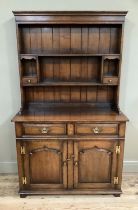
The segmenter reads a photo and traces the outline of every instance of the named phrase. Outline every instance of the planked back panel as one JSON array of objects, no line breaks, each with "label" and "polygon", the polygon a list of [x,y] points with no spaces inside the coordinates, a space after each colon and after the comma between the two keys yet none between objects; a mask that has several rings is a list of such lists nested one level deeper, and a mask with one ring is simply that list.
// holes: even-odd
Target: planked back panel
[{"label": "planked back panel", "polygon": [[79,103],[83,102],[90,103],[111,103],[115,102],[116,92],[116,87],[114,86],[93,86],[91,87],[25,87],[25,94],[26,102],[29,103],[75,103],[75,102]]},{"label": "planked back panel", "polygon": [[97,57],[99,56],[95,57],[61,57],[57,58],[53,57],[43,57],[39,59],[40,67],[41,81],[46,81],[44,80],[51,81],[91,81],[95,82],[100,80],[101,62],[101,57]]},{"label": "planked back panel", "polygon": [[39,25],[40,26],[34,25],[19,25],[20,47],[20,53],[24,53],[43,52],[50,52],[75,53],[92,53],[96,54],[101,53],[120,53],[121,36],[122,26],[118,24],[119,25],[94,25],[89,26],[85,25],[80,26],[74,25],[76,26],[67,25],[63,26]]}]

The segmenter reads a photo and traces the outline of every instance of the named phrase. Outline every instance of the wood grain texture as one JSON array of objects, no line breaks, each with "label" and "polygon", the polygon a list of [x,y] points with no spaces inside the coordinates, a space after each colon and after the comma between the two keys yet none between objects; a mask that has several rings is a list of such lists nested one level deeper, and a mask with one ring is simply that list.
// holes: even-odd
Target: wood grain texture
[{"label": "wood grain texture", "polygon": [[[73,167],[77,167],[77,169],[75,169],[75,173],[74,175],[76,179],[75,182],[75,188],[85,189],[88,188],[105,188],[103,189],[110,188],[112,185],[113,187],[112,178],[116,175],[111,173],[115,173],[116,163],[116,156],[114,150],[114,144],[116,144],[116,142],[106,141],[102,142],[98,141],[87,141],[83,140],[79,142],[77,147],[75,143],[75,145],[78,155],[76,160],[74,161],[78,161],[78,164]],[[77,173],[79,174],[77,176],[76,172]]]},{"label": "wood grain texture", "polygon": [[36,141],[26,142],[24,143],[26,150],[26,152],[25,156],[26,156],[25,162],[26,170],[28,170],[28,174],[30,181],[28,188],[31,189],[38,189],[38,185],[40,184],[40,185],[44,184],[43,188],[50,188],[54,189],[64,188],[64,183],[66,187],[66,181],[64,176],[64,172],[66,175],[65,168],[63,171],[63,158],[65,154],[66,150],[65,146],[63,146],[64,142],[60,141],[51,141],[53,142],[46,140],[48,141]]},{"label": "wood grain texture", "polygon": [[46,24],[44,23],[51,24],[96,24],[101,24],[108,23],[106,24],[115,23],[120,23],[120,24],[124,23],[126,14],[127,14],[127,11],[79,11],[50,11],[13,11],[17,23],[29,23]]},{"label": "wood grain texture", "polygon": [[21,38],[20,41],[21,53],[42,53],[46,52],[63,53],[94,53],[92,54],[105,53],[103,54],[110,53],[114,54],[116,53],[120,53],[121,35],[120,37],[121,31],[121,25],[115,23],[115,26],[109,25],[101,26],[103,25],[95,26],[96,25],[88,26],[67,26],[69,27],[63,26],[58,27],[56,26],[36,26],[31,25],[27,27],[19,24],[19,33]]}]

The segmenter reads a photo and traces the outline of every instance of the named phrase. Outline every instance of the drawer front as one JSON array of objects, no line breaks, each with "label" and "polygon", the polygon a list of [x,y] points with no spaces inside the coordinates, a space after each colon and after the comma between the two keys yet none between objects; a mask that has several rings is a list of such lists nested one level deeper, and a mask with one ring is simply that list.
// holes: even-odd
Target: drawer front
[{"label": "drawer front", "polygon": [[81,124],[76,124],[76,126],[75,130],[76,134],[81,134],[81,135],[85,134],[86,136],[86,134],[91,135],[117,135],[118,133],[118,124],[83,124],[79,123]]},{"label": "drawer front", "polygon": [[104,77],[103,79],[103,83],[106,84],[113,85],[117,85],[118,83],[118,77]]},{"label": "drawer front", "polygon": [[118,83],[118,77],[104,77],[103,79],[103,83],[106,84],[117,85]]},{"label": "drawer front", "polygon": [[24,135],[65,135],[66,133],[66,125],[64,124],[29,124],[25,123],[24,125],[23,123],[24,131]]},{"label": "drawer front", "polygon": [[37,82],[37,77],[23,77],[22,79],[22,83],[25,84],[36,84]]}]

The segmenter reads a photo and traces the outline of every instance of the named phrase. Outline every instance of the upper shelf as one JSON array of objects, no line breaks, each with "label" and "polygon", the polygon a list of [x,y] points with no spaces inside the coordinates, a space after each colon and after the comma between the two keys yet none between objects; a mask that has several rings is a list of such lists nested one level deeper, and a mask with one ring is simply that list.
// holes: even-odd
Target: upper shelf
[{"label": "upper shelf", "polygon": [[121,53],[121,44],[122,26],[118,25],[96,25],[92,26],[90,25],[70,26],[66,25],[64,26],[58,25],[60,26],[42,25],[34,25],[30,24],[30,25],[25,24],[23,25],[19,25],[17,32],[18,39],[19,53],[26,54],[83,54],[117,54]]},{"label": "upper shelf", "polygon": [[50,57],[69,57],[67,56],[72,57],[80,57],[78,56],[82,57],[86,57],[88,56],[90,57],[95,56],[93,57],[98,56],[115,56],[119,57],[121,55],[119,54],[103,54],[99,53],[101,54],[87,53],[49,53],[43,52],[45,53],[38,51],[40,52],[27,53],[19,54],[20,58],[23,59],[29,59],[30,56],[30,59],[35,59],[35,56]]},{"label": "upper shelf", "polygon": [[[30,84],[32,83],[23,83],[23,86],[106,86],[108,85],[113,86],[117,86],[117,83],[111,83],[111,82],[107,84],[108,83],[103,84],[105,83],[95,82],[91,81],[93,82],[75,82],[71,81],[73,82],[69,81],[71,82],[66,81],[68,82],[60,81],[43,81],[45,82],[35,83]],[[29,80],[30,82],[30,79]]]}]

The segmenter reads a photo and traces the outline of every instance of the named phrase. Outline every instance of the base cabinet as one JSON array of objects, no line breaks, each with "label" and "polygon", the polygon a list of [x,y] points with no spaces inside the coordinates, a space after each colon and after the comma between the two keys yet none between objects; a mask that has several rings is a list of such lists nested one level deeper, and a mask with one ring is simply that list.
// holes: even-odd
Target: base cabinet
[{"label": "base cabinet", "polygon": [[61,139],[57,140],[51,139],[17,139],[17,147],[18,161],[20,184],[20,191],[27,194],[31,191],[32,193],[38,191],[49,194],[53,193],[58,190],[59,194],[64,194],[65,190],[71,193],[76,193],[80,190],[82,190],[84,195],[86,191],[88,194],[97,189],[103,191],[106,195],[106,190],[115,190],[119,182],[118,176],[119,158],[120,152],[122,148],[120,149],[119,141],[115,139],[101,139],[97,140],[91,139],[75,139],[73,140],[67,140]]}]

